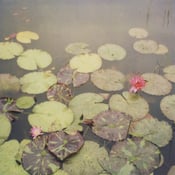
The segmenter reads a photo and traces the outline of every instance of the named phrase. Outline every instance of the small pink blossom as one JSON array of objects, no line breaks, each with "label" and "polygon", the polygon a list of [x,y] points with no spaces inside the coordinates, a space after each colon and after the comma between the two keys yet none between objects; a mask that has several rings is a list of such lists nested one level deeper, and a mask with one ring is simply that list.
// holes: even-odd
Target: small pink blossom
[{"label": "small pink blossom", "polygon": [[31,128],[30,131],[31,136],[32,134],[33,139],[34,139],[38,136],[43,134],[41,128],[35,126]]},{"label": "small pink blossom", "polygon": [[139,91],[140,90],[145,87],[146,83],[147,82],[143,79],[144,78],[138,75],[134,75],[130,80],[130,83],[131,87],[129,91],[133,93],[135,93]]}]

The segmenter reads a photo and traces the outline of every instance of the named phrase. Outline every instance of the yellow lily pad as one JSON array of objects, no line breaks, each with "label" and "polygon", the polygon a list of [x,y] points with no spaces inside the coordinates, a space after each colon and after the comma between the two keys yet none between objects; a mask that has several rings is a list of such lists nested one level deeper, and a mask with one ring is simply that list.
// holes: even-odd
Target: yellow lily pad
[{"label": "yellow lily pad", "polygon": [[132,37],[134,37],[138,39],[146,38],[148,36],[148,32],[143,28],[131,28],[128,33],[130,33],[128,34]]}]

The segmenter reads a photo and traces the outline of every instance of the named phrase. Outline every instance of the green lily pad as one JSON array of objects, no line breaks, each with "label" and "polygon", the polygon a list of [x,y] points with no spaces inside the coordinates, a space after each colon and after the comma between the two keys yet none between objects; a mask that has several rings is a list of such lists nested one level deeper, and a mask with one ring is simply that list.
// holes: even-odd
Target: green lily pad
[{"label": "green lily pad", "polygon": [[133,121],[144,117],[149,111],[149,106],[146,100],[137,94],[130,93],[126,91],[121,94],[123,95],[117,94],[112,95],[109,101],[110,110],[111,109],[117,111],[123,112],[131,116]]},{"label": "green lily pad", "polygon": [[53,174],[51,175],[70,175],[65,171],[60,169],[58,170]]},{"label": "green lily pad", "polygon": [[75,56],[70,60],[69,64],[72,69],[76,69],[77,72],[86,73],[94,72],[95,71],[99,69],[102,65],[102,61],[101,58],[96,54],[93,53],[89,54],[84,54]]},{"label": "green lily pad", "polygon": [[126,56],[126,50],[122,47],[118,45],[114,44],[107,44],[100,46],[98,49],[98,54],[104,59],[109,61],[120,60],[124,59]]},{"label": "green lily pad", "polygon": [[66,160],[63,165],[63,169],[71,175],[96,175],[103,171],[103,169],[99,163],[101,159],[102,160],[109,155],[108,154],[104,147],[98,147],[100,146],[96,143],[91,141],[85,141],[84,145],[79,152]]},{"label": "green lily pad", "polygon": [[170,65],[168,66],[163,69],[164,75],[165,78],[174,83],[175,83],[175,65]]},{"label": "green lily pad", "polygon": [[16,106],[21,109],[26,109],[30,108],[35,104],[35,100],[34,97],[30,96],[21,96],[23,97],[19,97],[16,101]]},{"label": "green lily pad", "polygon": [[157,96],[169,94],[172,88],[172,84],[166,79],[162,76],[158,74],[152,73],[145,73],[143,74],[142,75],[143,79],[147,82],[146,83],[145,87],[142,88],[142,91],[148,94],[153,95],[157,95]]},{"label": "green lily pad", "polygon": [[47,137],[46,136],[42,136],[32,141],[28,144],[25,146],[22,157],[22,163],[25,170],[31,174],[37,174],[37,175],[41,174],[48,175],[53,173],[57,171],[60,167],[60,163],[46,148],[47,141]]},{"label": "green lily pad", "polygon": [[15,57],[20,55],[23,51],[23,49],[22,45],[18,44],[20,43],[12,42],[0,42],[0,59],[5,60],[9,60],[15,58]]},{"label": "green lily pad", "polygon": [[124,84],[126,80],[124,74],[119,71],[111,69],[101,69],[96,71],[91,74],[91,80],[94,85],[100,89],[107,91],[113,91],[122,90],[124,88]]},{"label": "green lily pad", "polygon": [[12,127],[11,128],[11,123],[7,117],[5,116],[6,115],[1,113],[0,116],[0,144],[2,144],[6,139],[7,141],[8,136],[9,137]]},{"label": "green lily pad", "polygon": [[131,37],[134,37],[138,39],[146,38],[148,36],[148,32],[143,28],[136,27],[138,28],[132,28],[128,31],[130,32],[128,32]]},{"label": "green lily pad", "polygon": [[49,65],[51,64],[52,60],[52,58],[50,54],[44,51],[37,49],[31,49],[27,50],[20,55],[17,60],[17,64],[20,65],[18,66],[26,70],[37,70],[39,68],[45,68]]},{"label": "green lily pad", "polygon": [[76,96],[70,101],[69,106],[72,110],[75,116],[79,116],[79,119],[83,114],[83,118],[86,119],[91,119],[99,113],[103,111],[109,110],[108,109],[108,105],[103,103],[102,103],[104,99],[103,98],[103,97],[95,93],[86,92],[88,93],[83,93]]},{"label": "green lily pad", "polygon": [[39,94],[47,91],[49,88],[51,86],[57,82],[57,79],[55,75],[48,71],[49,72],[33,72],[25,74],[24,76],[20,78],[20,82],[22,86],[21,89],[23,92],[31,94]]},{"label": "green lily pad", "polygon": [[90,50],[88,48],[89,45],[83,42],[74,42],[76,43],[72,43],[68,45],[65,49],[66,52],[74,55],[85,54],[90,52]]},{"label": "green lily pad", "polygon": [[73,119],[73,114],[72,110],[66,107],[67,106],[59,102],[53,101],[46,101],[39,104],[35,105],[32,111],[34,113],[30,114],[29,114],[28,118],[30,125],[39,127],[42,131],[47,132],[51,132],[61,130],[67,127],[72,123]]},{"label": "green lily pad", "polygon": [[103,138],[111,141],[115,141],[124,140],[127,136],[131,118],[127,115],[123,113],[112,111],[105,111],[98,114],[98,115],[93,118],[93,124],[92,131],[97,135]]},{"label": "green lily pad", "polygon": [[141,120],[136,121],[131,123],[131,125],[129,133],[134,136],[139,137],[143,137],[144,139],[149,141],[155,144],[160,147],[166,146],[172,138],[172,129],[170,125],[167,122],[163,121],[159,121],[158,119],[151,117],[146,117]]}]

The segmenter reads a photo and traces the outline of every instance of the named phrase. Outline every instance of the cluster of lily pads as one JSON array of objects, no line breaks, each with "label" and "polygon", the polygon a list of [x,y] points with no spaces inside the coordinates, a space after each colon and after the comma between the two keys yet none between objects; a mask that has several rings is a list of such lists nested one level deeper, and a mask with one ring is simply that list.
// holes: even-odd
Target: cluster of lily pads
[{"label": "cluster of lily pads", "polygon": [[[30,31],[24,31],[16,34],[12,41],[8,41],[0,42],[0,59],[3,61],[15,59],[17,64],[20,68],[30,72],[19,78],[14,75],[3,73],[0,74],[0,90],[1,94],[16,93],[21,91],[21,97],[14,99],[8,96],[0,98],[0,174],[7,175],[11,174],[22,175],[32,174],[33,175],[124,175],[149,175],[157,168],[163,164],[163,156],[160,151],[159,148],[167,145],[172,138],[172,127],[168,122],[158,120],[157,117],[150,114],[150,105],[143,96],[138,93],[133,93],[126,90],[129,80],[127,76],[119,70],[108,68],[103,69],[103,60],[114,62],[127,58],[127,53],[125,48],[117,44],[108,43],[103,45],[98,48],[97,53],[92,53],[87,43],[79,42],[69,44],[65,49],[66,52],[73,55],[69,62],[59,69],[56,75],[50,70],[44,70],[51,64],[53,59],[48,52],[38,49],[29,49],[25,50],[21,43],[31,43],[31,41],[39,39],[38,34]],[[172,84],[175,83],[175,65],[170,65],[162,69],[162,75],[150,72],[138,75],[145,80],[146,84],[140,91],[149,95],[163,96],[160,102],[160,108],[162,113],[171,120],[175,121],[175,94],[170,94],[172,90]],[[32,109],[28,116],[28,121],[32,128],[38,128],[42,131],[32,139],[25,139],[20,142],[16,140],[8,140],[12,127],[11,122],[17,119],[16,113],[23,113],[27,109]],[[147,54],[166,54],[168,51],[167,47],[152,40],[142,39],[148,37],[148,33],[145,29],[139,28],[133,28],[129,30],[129,35],[138,39],[133,45],[133,48],[140,53]],[[112,147],[109,151],[94,141],[85,140],[83,136],[83,125],[89,125],[93,133],[99,137],[112,143]],[[73,89],[84,85],[90,81],[100,93],[89,92],[73,95]],[[46,96],[47,100],[37,104],[38,93]]]}]

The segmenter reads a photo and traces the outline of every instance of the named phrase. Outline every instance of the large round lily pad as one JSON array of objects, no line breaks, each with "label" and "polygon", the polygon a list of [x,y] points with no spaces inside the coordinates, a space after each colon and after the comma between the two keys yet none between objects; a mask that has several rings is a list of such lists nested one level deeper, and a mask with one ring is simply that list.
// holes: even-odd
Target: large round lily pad
[{"label": "large round lily pad", "polygon": [[101,159],[102,160],[109,155],[108,154],[104,147],[98,147],[100,146],[96,143],[91,141],[85,141],[84,145],[79,152],[70,158],[65,161],[63,165],[63,169],[69,173],[71,175],[96,175],[103,171],[103,169],[99,163]]},{"label": "large round lily pad", "polygon": [[30,49],[28,50],[27,50],[20,55],[17,60],[17,64],[20,65],[18,66],[26,70],[37,70],[39,68],[44,69],[42,68],[46,68],[49,64],[50,65],[52,61],[52,58],[50,54],[45,51],[44,51],[37,49]]},{"label": "large round lily pad", "polygon": [[174,83],[175,83],[175,65],[170,65],[168,66],[163,69],[164,75],[164,77],[168,79],[170,81]]},{"label": "large round lily pad", "polygon": [[119,71],[111,69],[101,69],[96,71],[91,74],[91,80],[94,85],[100,89],[107,91],[115,91],[120,90],[124,88],[124,84],[126,80],[124,74]]},{"label": "large round lily pad", "polygon": [[148,36],[148,32],[143,28],[138,27],[134,28],[129,29],[129,31],[128,32],[131,37],[134,37],[138,39],[146,38]]},{"label": "large round lily pad", "polygon": [[48,71],[49,72],[33,72],[25,74],[24,76],[20,78],[20,82],[22,86],[21,88],[23,92],[31,94],[39,94],[47,91],[49,87],[56,83],[57,81],[57,79],[55,75]]},{"label": "large round lily pad", "polygon": [[112,111],[105,111],[98,114],[98,115],[93,118],[93,126],[92,131],[97,135],[105,139],[112,141],[117,141],[125,139],[127,137],[129,125],[130,123],[131,117],[123,113]]},{"label": "large round lily pad", "polygon": [[108,109],[108,105],[103,103],[102,103],[104,99],[103,97],[95,93],[86,92],[88,93],[83,93],[76,96],[70,101],[69,106],[72,110],[73,111],[75,116],[77,116],[81,117],[83,114],[83,118],[86,119],[91,119],[99,113],[103,111],[109,110]]},{"label": "large round lily pad", "polygon": [[53,101],[46,101],[39,104],[35,105],[32,111],[33,113],[28,116],[29,123],[33,126],[37,126],[37,127],[41,128],[42,131],[47,132],[51,132],[61,130],[67,127],[72,123],[73,119],[73,114],[72,110],[66,107],[67,106],[59,102]]},{"label": "large round lily pad", "polygon": [[7,60],[15,58],[15,56],[16,56],[20,55],[23,51],[23,49],[22,45],[18,44],[20,43],[12,42],[0,42],[0,59],[5,60]]},{"label": "large round lily pad", "polygon": [[145,73],[143,74],[142,75],[143,79],[147,82],[146,83],[145,87],[142,88],[142,91],[151,95],[159,95],[157,96],[169,94],[172,88],[172,84],[166,79],[162,76],[158,74],[152,73]]},{"label": "large round lily pad", "polygon": [[102,61],[101,58],[96,54],[92,53],[90,54],[84,54],[75,56],[71,59],[69,63],[71,68],[74,69],[76,69],[77,72],[86,73],[94,72],[95,71],[99,69],[102,65]]},{"label": "large round lily pad", "polygon": [[104,59],[109,61],[120,60],[124,59],[126,56],[126,50],[122,47],[118,45],[114,44],[107,44],[100,46],[98,49],[98,54]]},{"label": "large round lily pad", "polygon": [[123,112],[131,116],[133,120],[136,120],[144,117],[149,111],[149,106],[146,100],[137,94],[130,93],[126,91],[121,94],[123,95],[117,94],[112,95],[109,101],[109,105],[112,110]]}]

